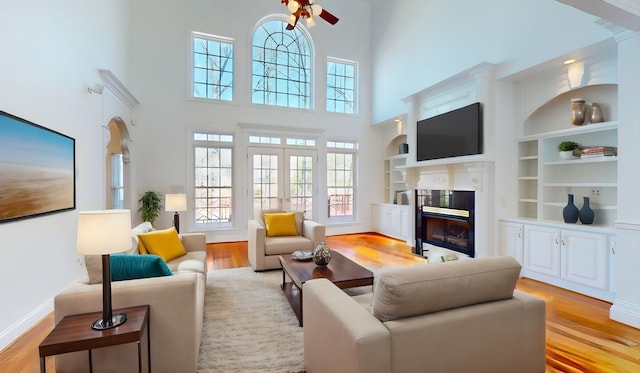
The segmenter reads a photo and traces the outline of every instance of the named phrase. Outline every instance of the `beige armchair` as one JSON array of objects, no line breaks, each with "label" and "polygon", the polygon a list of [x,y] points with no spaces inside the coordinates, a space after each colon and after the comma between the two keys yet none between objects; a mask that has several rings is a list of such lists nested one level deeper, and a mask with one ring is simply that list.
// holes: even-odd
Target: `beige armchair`
[{"label": "beige armchair", "polygon": [[257,219],[248,221],[247,235],[248,243],[248,255],[252,268],[257,271],[280,268],[278,256],[284,254],[290,254],[298,250],[312,250],[325,239],[325,226],[317,222],[304,219],[304,213],[299,211],[294,212],[295,222],[295,231],[296,235],[278,235],[274,236],[268,233],[267,224],[266,226],[264,214],[281,213],[285,212],[281,210],[262,210],[256,214]]}]

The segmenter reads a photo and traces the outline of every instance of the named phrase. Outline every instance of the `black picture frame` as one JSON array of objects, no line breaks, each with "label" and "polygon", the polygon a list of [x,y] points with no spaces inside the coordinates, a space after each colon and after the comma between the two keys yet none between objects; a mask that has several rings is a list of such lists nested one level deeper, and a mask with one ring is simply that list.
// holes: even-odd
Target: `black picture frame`
[{"label": "black picture frame", "polygon": [[75,139],[63,134],[0,110],[0,223],[18,220],[76,209],[75,158]]}]

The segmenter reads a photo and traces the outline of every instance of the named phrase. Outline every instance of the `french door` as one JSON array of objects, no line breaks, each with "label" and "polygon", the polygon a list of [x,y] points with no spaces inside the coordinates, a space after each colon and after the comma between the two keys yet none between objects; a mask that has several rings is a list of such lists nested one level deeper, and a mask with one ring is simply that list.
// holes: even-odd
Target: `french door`
[{"label": "french door", "polygon": [[251,195],[253,212],[265,209],[281,209],[287,211],[304,211],[306,219],[312,219],[314,215],[315,197],[317,174],[317,151],[309,149],[270,147],[249,147],[248,151],[250,168],[249,185],[251,185]]}]

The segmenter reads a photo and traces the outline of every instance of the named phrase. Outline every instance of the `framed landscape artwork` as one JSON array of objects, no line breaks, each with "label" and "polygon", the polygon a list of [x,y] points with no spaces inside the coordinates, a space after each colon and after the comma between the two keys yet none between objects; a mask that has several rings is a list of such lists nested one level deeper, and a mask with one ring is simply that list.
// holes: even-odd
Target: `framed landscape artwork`
[{"label": "framed landscape artwork", "polygon": [[75,139],[2,111],[0,111],[0,223],[20,219],[75,209]]}]

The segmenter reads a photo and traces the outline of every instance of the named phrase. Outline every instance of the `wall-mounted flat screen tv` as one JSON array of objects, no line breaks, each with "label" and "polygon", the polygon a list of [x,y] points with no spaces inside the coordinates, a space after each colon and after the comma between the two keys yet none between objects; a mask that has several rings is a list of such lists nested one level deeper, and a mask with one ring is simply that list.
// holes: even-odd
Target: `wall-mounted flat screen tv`
[{"label": "wall-mounted flat screen tv", "polygon": [[416,161],[422,161],[479,154],[483,152],[483,119],[481,103],[477,102],[473,104],[425,119],[417,122],[417,148]]}]

